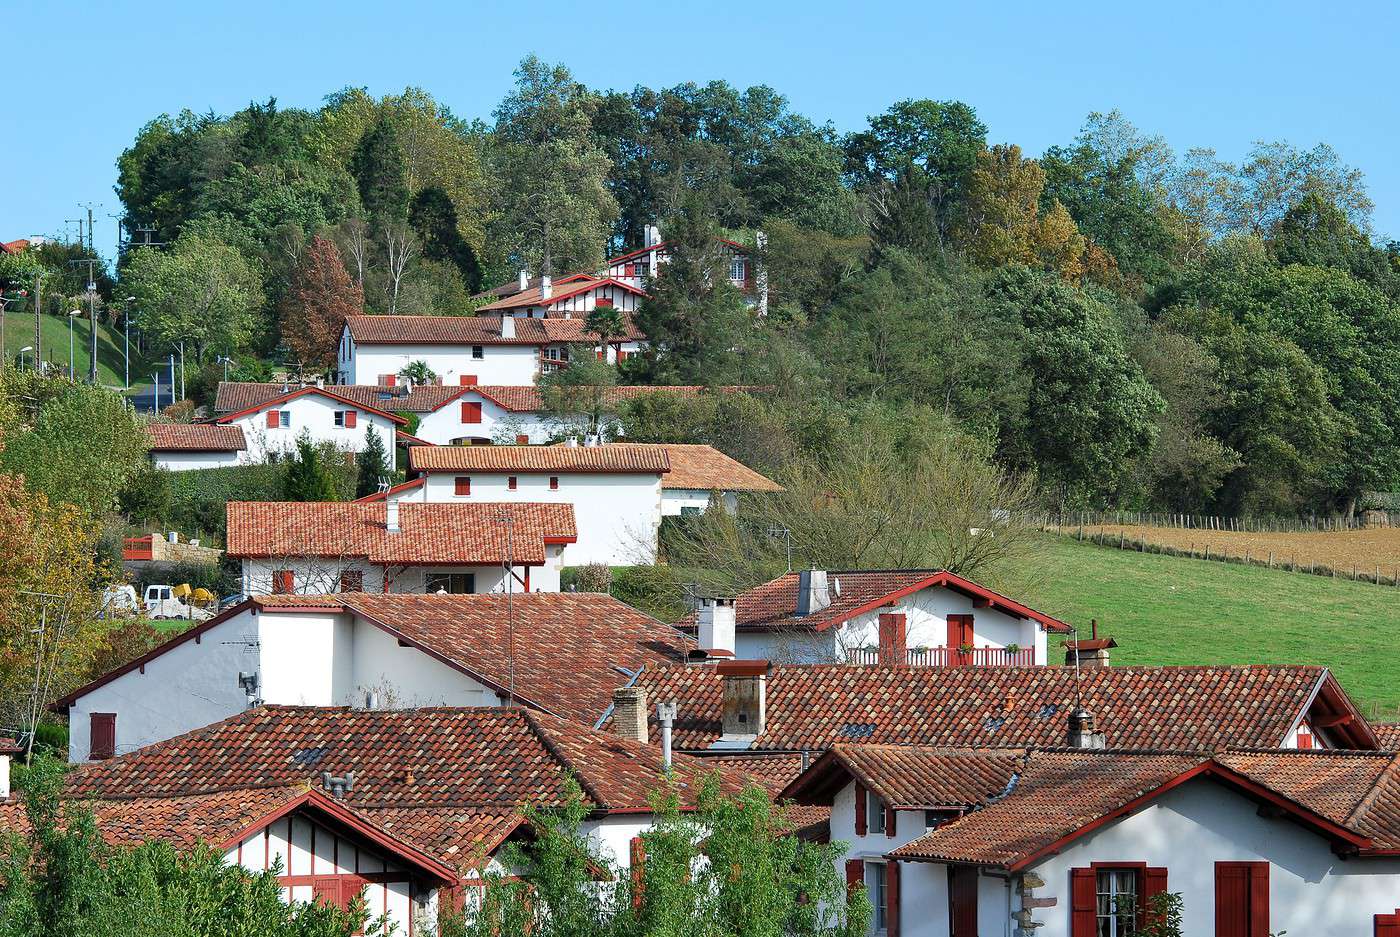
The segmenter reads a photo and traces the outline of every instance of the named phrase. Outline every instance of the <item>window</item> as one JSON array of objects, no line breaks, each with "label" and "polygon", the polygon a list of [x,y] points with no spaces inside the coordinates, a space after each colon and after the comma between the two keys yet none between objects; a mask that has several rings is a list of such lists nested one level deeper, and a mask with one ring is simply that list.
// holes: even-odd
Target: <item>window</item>
[{"label": "window", "polygon": [[885,810],[882,801],[872,792],[866,791],[867,807],[868,829],[871,834],[885,832]]},{"label": "window", "polygon": [[551,476],[549,479],[549,490],[559,490],[559,478],[556,476]]},{"label": "window", "polygon": [[89,758],[94,760],[112,758],[115,753],[116,732],[115,727],[116,713],[99,713],[95,712],[90,714],[90,743]]},{"label": "window", "polygon": [[334,426],[344,428],[355,428],[357,425],[357,411],[334,411]]},{"label": "window", "polygon": [[273,594],[290,594],[294,592],[294,573],[290,570],[274,570],[272,576],[272,590]]},{"label": "window", "polygon": [[281,410],[269,410],[267,413],[267,418],[266,422],[267,428],[289,428],[291,425],[291,415],[289,411]]},{"label": "window", "polygon": [[426,573],[424,581],[425,592],[429,594],[445,593],[450,594],[475,594],[473,573]]},{"label": "window", "polygon": [[354,593],[363,592],[363,571],[359,570],[343,570],[340,575],[339,591],[342,593]]},{"label": "window", "polygon": [[454,494],[458,496],[470,496],[471,492],[471,480],[469,476],[456,476],[454,479]]},{"label": "window", "polygon": [[1138,904],[1139,870],[1131,868],[1103,868],[1096,871],[1096,937],[1125,937],[1136,932]]},{"label": "window", "polygon": [[508,490],[514,491],[517,490],[517,476],[508,476],[507,483]]},{"label": "window", "polygon": [[874,930],[878,933],[886,932],[888,928],[888,881],[886,863],[867,863],[867,887],[874,912],[873,917]]},{"label": "window", "polygon": [[482,403],[479,401],[465,401],[461,403],[461,422],[464,424],[480,424],[482,421]]},{"label": "window", "polygon": [[596,301],[595,306],[598,308],[611,308],[615,305],[613,299],[605,297],[599,297]]},{"label": "window", "polygon": [[472,346],[471,355],[472,359],[476,360],[480,360],[484,358],[484,351],[483,346],[479,345]]},{"label": "window", "polygon": [[744,282],[747,278],[747,263],[745,258],[737,254],[732,257],[731,261],[730,280],[738,282]]},{"label": "window", "polygon": [[701,508],[697,506],[683,506],[680,512],[681,516],[697,516],[701,514]]}]

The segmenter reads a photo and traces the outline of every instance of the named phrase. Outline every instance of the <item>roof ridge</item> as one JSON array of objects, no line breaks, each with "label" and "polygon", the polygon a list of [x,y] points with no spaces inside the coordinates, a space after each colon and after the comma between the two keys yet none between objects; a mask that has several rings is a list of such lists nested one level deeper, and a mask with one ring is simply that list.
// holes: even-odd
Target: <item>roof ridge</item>
[{"label": "roof ridge", "polygon": [[1396,753],[1378,775],[1372,786],[1348,814],[1346,818],[1346,825],[1352,826],[1362,818],[1371,808],[1379,797],[1384,787],[1395,779],[1400,770],[1400,753]]},{"label": "roof ridge", "polygon": [[606,809],[610,806],[600,793],[576,767],[549,735],[545,731],[543,727],[530,711],[523,708],[519,710],[526,724],[552,757],[561,764],[567,773],[575,779],[584,792],[599,808]]}]

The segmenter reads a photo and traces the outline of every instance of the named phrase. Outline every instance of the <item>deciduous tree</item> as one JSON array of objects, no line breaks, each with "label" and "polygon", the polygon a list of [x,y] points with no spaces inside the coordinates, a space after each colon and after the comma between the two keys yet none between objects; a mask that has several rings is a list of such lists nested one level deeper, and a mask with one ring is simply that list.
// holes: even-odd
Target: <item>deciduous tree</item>
[{"label": "deciduous tree", "polygon": [[332,241],[316,236],[303,253],[294,273],[291,288],[282,303],[281,333],[283,342],[302,365],[313,368],[330,368],[336,363],[338,346],[347,317],[363,313],[363,294],[359,286],[352,282],[338,250]]}]

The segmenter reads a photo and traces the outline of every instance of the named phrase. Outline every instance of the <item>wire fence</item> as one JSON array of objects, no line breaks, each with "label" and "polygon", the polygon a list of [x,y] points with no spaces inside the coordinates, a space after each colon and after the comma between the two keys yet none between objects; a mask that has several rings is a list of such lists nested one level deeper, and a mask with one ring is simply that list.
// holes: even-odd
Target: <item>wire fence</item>
[{"label": "wire fence", "polygon": [[1071,528],[1109,526],[1141,526],[1174,529],[1197,529],[1205,531],[1224,531],[1246,533],[1278,533],[1333,532],[1349,530],[1400,527],[1400,511],[1368,510],[1349,515],[1312,516],[1304,517],[1262,516],[1228,517],[1224,516],[1120,511],[1083,511],[1045,515],[1044,524],[1047,528]]}]

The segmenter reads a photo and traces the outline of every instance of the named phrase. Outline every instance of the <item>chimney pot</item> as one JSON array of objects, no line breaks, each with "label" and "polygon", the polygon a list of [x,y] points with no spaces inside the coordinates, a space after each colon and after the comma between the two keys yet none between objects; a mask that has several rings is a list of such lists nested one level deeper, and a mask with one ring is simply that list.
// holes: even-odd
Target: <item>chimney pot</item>
[{"label": "chimney pot", "polygon": [[549,300],[552,296],[552,279],[550,275],[546,274],[541,277],[540,293],[543,300]]},{"label": "chimney pot", "polygon": [[501,337],[504,339],[514,339],[516,335],[514,317],[507,312],[501,319]]},{"label": "chimney pot", "polygon": [[620,737],[646,742],[648,737],[647,724],[648,705],[646,692],[644,688],[634,686],[617,688],[613,694],[613,712],[612,717],[614,733]]},{"label": "chimney pot", "polygon": [[1107,748],[1106,736],[1103,732],[1094,732],[1094,719],[1091,713],[1082,709],[1074,709],[1068,717],[1068,729],[1066,741],[1068,747],[1082,749],[1098,750]]},{"label": "chimney pot", "polygon": [[723,652],[725,656],[733,656],[736,652],[736,611],[734,598],[706,597],[700,599],[697,611],[697,644],[702,651]]},{"label": "chimney pot", "polygon": [[527,268],[522,267],[519,271],[518,278],[518,291],[523,292],[529,288],[529,276]]},{"label": "chimney pot", "polygon": [[658,703],[657,708],[657,716],[661,731],[663,770],[669,772],[672,766],[672,727],[677,714],[678,708],[676,703],[674,701],[667,703]]}]

